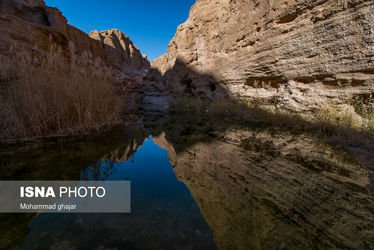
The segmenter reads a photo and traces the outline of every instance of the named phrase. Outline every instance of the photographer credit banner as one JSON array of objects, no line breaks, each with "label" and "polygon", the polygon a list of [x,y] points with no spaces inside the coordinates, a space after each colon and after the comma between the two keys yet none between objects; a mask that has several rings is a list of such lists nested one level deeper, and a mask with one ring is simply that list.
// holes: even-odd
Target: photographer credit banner
[{"label": "photographer credit banner", "polygon": [[130,181],[0,181],[0,213],[32,213],[36,212],[53,213],[131,213],[131,185]]}]

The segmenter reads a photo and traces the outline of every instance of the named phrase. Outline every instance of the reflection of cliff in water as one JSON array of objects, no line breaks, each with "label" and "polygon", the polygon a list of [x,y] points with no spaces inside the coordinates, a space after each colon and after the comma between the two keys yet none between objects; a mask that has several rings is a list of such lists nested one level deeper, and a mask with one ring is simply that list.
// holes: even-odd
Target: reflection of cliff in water
[{"label": "reflection of cliff in water", "polygon": [[[351,154],[321,142],[309,135],[293,133],[282,129],[238,124],[208,115],[180,115],[156,116],[145,116],[144,124],[128,129],[120,129],[87,139],[66,142],[62,141],[45,143],[37,147],[31,146],[16,147],[1,151],[1,179],[36,179],[45,180],[62,179],[69,180],[109,178],[117,166],[130,162],[143,144],[147,144],[144,140],[152,135],[154,143],[167,150],[167,156],[178,180],[187,186],[207,223],[213,231],[214,241],[220,249],[297,248],[371,248],[374,244],[374,201],[365,188],[368,183],[368,171],[358,163]],[[164,231],[176,236],[176,229],[182,233],[187,230],[176,226],[175,220],[184,225],[191,223],[191,216],[174,219],[175,215],[195,211],[194,207],[167,205],[168,198],[155,204],[166,204],[169,210],[165,210],[169,217],[160,217],[160,221],[165,222],[162,230],[152,230],[154,213],[156,209],[146,209],[146,203],[134,210],[140,212],[132,222],[135,226],[141,218],[147,226],[136,228],[135,232],[128,232],[124,229],[113,230],[107,234],[113,236],[102,244],[107,246],[111,244],[111,240],[122,235],[128,235],[134,245],[138,244],[136,240],[144,238],[141,233],[151,230],[155,234],[149,235],[150,239],[161,237]],[[18,246],[29,230],[28,225],[33,216],[29,215],[6,215],[1,218],[1,247]],[[120,222],[125,223],[127,219],[120,216],[95,217],[83,216],[61,215],[53,221],[73,225],[76,229],[65,233],[79,237],[78,228],[94,228],[95,223],[99,222],[112,228]],[[36,220],[47,224],[39,230],[48,229],[48,222],[52,221],[47,215]],[[187,242],[179,242],[179,246],[183,246]],[[191,236],[196,234],[192,231],[188,231]],[[198,219],[194,223],[202,223]],[[210,237],[205,235],[196,237]]]},{"label": "reflection of cliff in water", "polygon": [[169,150],[169,159],[176,165],[173,169],[178,179],[186,184],[195,200],[198,204],[205,219],[214,232],[214,240],[220,249],[240,249],[309,248],[371,248],[374,244],[374,201],[365,188],[368,183],[368,171],[358,163],[354,156],[341,149],[334,148],[307,135],[297,135],[278,129],[242,127],[225,121],[213,119],[206,116],[172,117],[159,119],[161,126],[157,127],[156,122],[147,125],[155,136],[155,142]]},{"label": "reflection of cliff in water", "polygon": [[[191,196],[189,191],[185,185],[177,180],[168,159],[167,151],[154,144],[150,135],[127,161],[122,162],[116,158],[106,157],[81,172],[82,179],[119,180],[131,180],[131,214],[40,214],[30,222],[30,231],[20,245],[20,249],[43,249],[47,246],[51,248],[59,248],[62,244],[63,248],[93,249],[174,249],[216,249],[212,237],[212,232],[202,216],[196,203]],[[100,242],[93,240],[101,238]]]},{"label": "reflection of cliff in water", "polygon": [[[85,169],[89,166],[98,166],[101,160],[108,159],[121,161],[130,158],[141,145],[146,135],[142,127],[130,129],[116,128],[101,135],[79,138],[69,138],[52,140],[46,140],[39,143],[32,142],[30,143],[16,144],[11,146],[1,145],[0,152],[0,179],[5,180],[80,180]],[[36,214],[0,214],[0,249],[12,249],[19,245],[30,230],[29,225],[30,221],[35,218]]]}]

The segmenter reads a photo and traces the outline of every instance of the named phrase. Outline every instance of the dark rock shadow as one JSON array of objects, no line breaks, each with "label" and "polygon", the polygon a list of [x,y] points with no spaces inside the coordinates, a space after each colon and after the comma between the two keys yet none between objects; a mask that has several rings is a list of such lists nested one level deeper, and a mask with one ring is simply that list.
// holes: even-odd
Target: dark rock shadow
[{"label": "dark rock shadow", "polygon": [[[142,103],[142,105],[146,115],[158,113],[163,113],[167,112],[168,102],[180,96],[198,97],[205,100],[213,100],[214,98],[225,97],[229,97],[231,96],[221,84],[213,75],[200,73],[187,66],[182,60],[177,59],[173,67],[162,74],[157,68],[152,68],[143,79],[143,85],[144,93]],[[183,75],[180,79],[179,75]]]},{"label": "dark rock shadow", "polygon": [[[368,162],[360,162],[343,143],[349,141],[362,149],[368,146],[369,152],[374,148],[363,143],[362,133],[350,128],[344,128],[326,123],[316,123],[296,115],[273,112],[257,105],[247,106],[226,90],[225,85],[212,75],[199,73],[188,67],[178,59],[173,68],[162,74],[156,69],[152,69],[151,74],[145,77],[144,124],[146,131],[155,137],[163,135],[175,151],[173,158],[175,162],[174,170],[179,180],[187,185],[198,204],[209,226],[213,229],[217,246],[223,249],[299,248],[309,246],[306,248],[360,248],[374,244],[372,239],[353,226],[364,222],[351,213],[365,213],[370,221],[374,221],[373,207],[362,204],[361,209],[352,208],[352,200],[358,200],[362,197],[370,204],[373,200],[373,173],[361,174],[367,170],[361,164],[372,170]],[[185,102],[203,102],[192,109],[169,109],[174,100],[174,104],[181,105]],[[352,222],[349,230],[341,223],[341,217]],[[370,183],[358,181],[361,177],[370,178]],[[217,105],[214,113],[210,108],[212,104]],[[372,236],[374,229],[371,225],[368,230]],[[352,198],[349,202],[345,200],[347,194]],[[361,243],[356,242],[357,237],[361,239]]]},{"label": "dark rock shadow", "polygon": [[[164,117],[174,111],[183,117],[192,116],[186,113],[191,112],[193,116],[204,117],[206,123],[215,123],[217,116],[236,123],[242,123],[243,126],[273,130],[278,130],[298,134],[308,134],[312,136],[316,136],[334,146],[344,148],[355,153],[360,160],[362,164],[370,170],[370,182],[367,186],[371,193],[374,193],[374,167],[369,160],[364,160],[371,154],[374,149],[373,137],[357,130],[353,128],[339,126],[322,120],[317,122],[305,119],[304,117],[290,113],[273,112],[279,108],[277,100],[270,99],[265,102],[259,102],[251,99],[252,105],[244,105],[242,100],[228,91],[224,83],[211,74],[203,73],[197,71],[186,65],[184,61],[177,58],[173,67],[167,70],[162,74],[157,68],[152,68],[143,80],[143,86],[144,92],[142,101],[142,105],[144,112],[144,123],[147,126],[160,120],[161,124],[165,122]],[[193,106],[196,100],[205,104],[193,110],[184,109],[177,106],[187,104]],[[276,85],[281,83],[284,79],[273,79],[272,85]],[[208,110],[214,102],[215,110]],[[177,146],[178,150],[183,151],[183,146]],[[264,108],[259,105],[271,107],[271,109]],[[186,148],[191,145],[184,142]],[[355,145],[354,150],[349,145]],[[228,123],[227,129],[231,127]],[[174,108],[169,106],[174,104]],[[178,101],[182,98],[182,102]],[[194,143],[198,143],[197,139]]]}]

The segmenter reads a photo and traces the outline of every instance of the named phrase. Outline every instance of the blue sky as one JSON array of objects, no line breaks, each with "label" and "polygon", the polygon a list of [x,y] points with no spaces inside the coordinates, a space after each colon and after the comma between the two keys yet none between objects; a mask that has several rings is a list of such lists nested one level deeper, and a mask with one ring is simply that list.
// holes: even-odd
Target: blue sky
[{"label": "blue sky", "polygon": [[142,53],[147,54],[149,60],[151,61],[165,53],[168,45],[175,33],[178,25],[186,21],[190,8],[195,2],[195,0],[108,0],[104,1],[96,0],[45,0],[46,5],[59,8],[70,24],[82,30],[87,33],[95,29],[99,31],[116,28],[128,35],[137,47],[139,47]]}]

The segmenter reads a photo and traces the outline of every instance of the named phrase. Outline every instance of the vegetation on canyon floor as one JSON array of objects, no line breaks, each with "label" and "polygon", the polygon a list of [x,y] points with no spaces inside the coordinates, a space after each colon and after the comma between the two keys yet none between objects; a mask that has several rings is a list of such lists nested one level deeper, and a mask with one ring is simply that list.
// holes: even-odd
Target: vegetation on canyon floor
[{"label": "vegetation on canyon floor", "polygon": [[301,132],[313,133],[323,136],[338,136],[365,137],[368,135],[374,136],[374,101],[371,96],[365,101],[357,98],[352,101],[351,105],[345,105],[343,108],[330,106],[321,109],[312,113],[292,112],[290,111],[277,109],[271,106],[262,106],[244,99],[238,100],[227,98],[212,101],[208,101],[198,98],[181,96],[170,101],[169,108],[170,112],[206,113],[206,115],[219,116],[224,116],[225,118],[239,121],[259,124],[260,123],[264,126],[269,126],[292,130],[296,133]]},{"label": "vegetation on canyon floor", "polygon": [[107,69],[102,67],[98,61],[91,60],[89,55],[83,55],[78,59],[71,55],[70,61],[64,59],[60,51],[52,48],[49,53],[45,53],[40,56],[31,56],[25,53],[13,52],[13,57],[0,56],[0,139],[33,137],[55,135],[61,135],[83,133],[94,130],[98,130],[106,126],[119,122],[123,103],[115,94],[114,80]]}]

